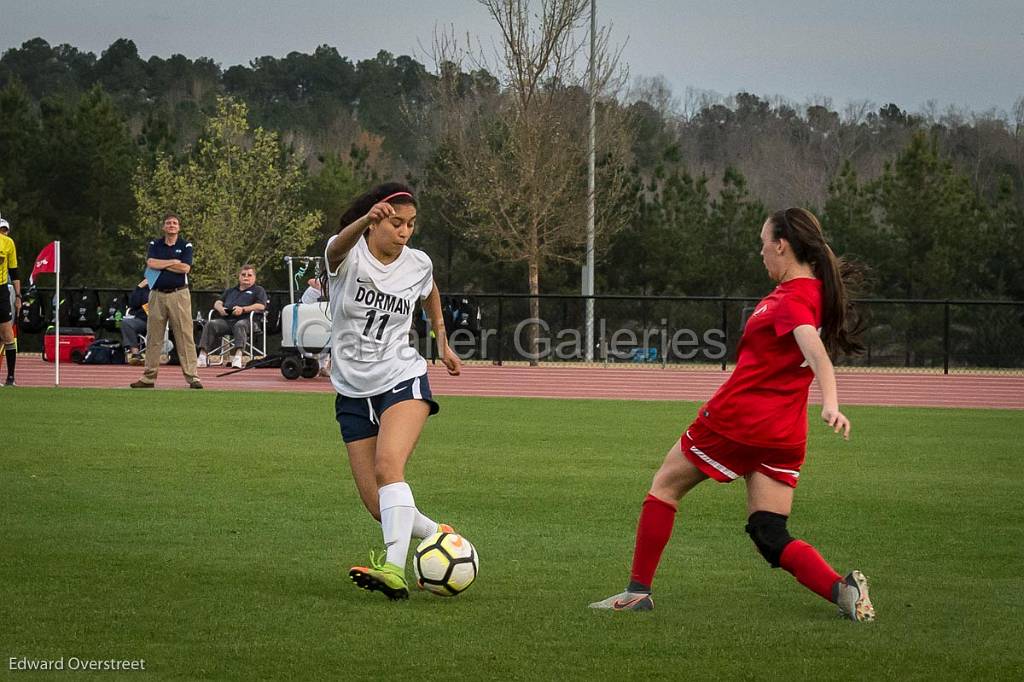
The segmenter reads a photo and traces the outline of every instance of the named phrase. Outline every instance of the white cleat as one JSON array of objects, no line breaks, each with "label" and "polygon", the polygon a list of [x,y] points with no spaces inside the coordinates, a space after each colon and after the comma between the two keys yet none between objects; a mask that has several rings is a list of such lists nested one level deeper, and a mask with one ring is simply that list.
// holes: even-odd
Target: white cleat
[{"label": "white cleat", "polygon": [[867,578],[858,570],[853,570],[839,582],[836,601],[841,616],[857,622],[869,622],[875,620],[875,611],[871,602],[869,595]]},{"label": "white cleat", "polygon": [[591,603],[588,608],[595,609],[621,611],[649,611],[654,609],[654,603],[650,593],[638,593],[626,591],[608,598],[602,601]]}]

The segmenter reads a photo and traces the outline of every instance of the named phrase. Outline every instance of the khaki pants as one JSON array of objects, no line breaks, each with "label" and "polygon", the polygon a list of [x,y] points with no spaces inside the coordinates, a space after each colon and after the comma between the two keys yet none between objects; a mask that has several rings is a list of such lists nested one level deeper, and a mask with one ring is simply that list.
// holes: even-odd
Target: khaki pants
[{"label": "khaki pants", "polygon": [[157,377],[160,359],[160,351],[168,324],[174,337],[182,373],[189,383],[197,379],[197,357],[193,334],[190,291],[186,288],[170,293],[165,293],[154,290],[150,292],[147,329],[147,351],[145,355],[145,369],[142,381],[154,384]]}]

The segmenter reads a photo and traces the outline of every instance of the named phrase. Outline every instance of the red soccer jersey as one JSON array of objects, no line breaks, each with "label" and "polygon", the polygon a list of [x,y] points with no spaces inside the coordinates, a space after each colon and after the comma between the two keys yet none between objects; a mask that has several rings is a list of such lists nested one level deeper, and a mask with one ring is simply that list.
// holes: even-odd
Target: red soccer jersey
[{"label": "red soccer jersey", "polygon": [[698,419],[715,432],[731,440],[748,445],[776,448],[805,445],[808,430],[807,405],[809,386],[813,379],[813,371],[809,368],[792,332],[799,325],[810,325],[817,329],[821,328],[822,286],[819,279],[797,278],[781,284],[758,304],[745,326],[738,350],[738,361],[733,373],[699,412]]}]

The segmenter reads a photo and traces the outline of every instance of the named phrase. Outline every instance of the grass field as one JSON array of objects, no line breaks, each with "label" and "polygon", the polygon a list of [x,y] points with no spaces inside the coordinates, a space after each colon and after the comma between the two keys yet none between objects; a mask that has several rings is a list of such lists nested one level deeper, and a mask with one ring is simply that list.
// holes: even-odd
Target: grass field
[{"label": "grass field", "polygon": [[628,569],[637,512],[652,472],[696,407],[685,403],[442,398],[443,413],[431,420],[407,473],[423,512],[453,524],[476,544],[481,556],[481,576],[467,594],[447,600],[416,592],[408,602],[394,603],[350,586],[345,571],[380,543],[379,529],[361,508],[342,451],[329,395],[51,389],[0,389],[0,422],[5,435],[0,460],[0,663],[7,672],[10,658],[145,659],[146,677],[164,679],[717,679],[1020,679],[1024,666],[1024,473],[1024,412],[849,408],[855,435],[848,444],[815,427],[790,529],[818,546],[840,572],[859,567],[871,579],[878,622],[852,624],[780,570],[769,570],[746,535],[742,484],[701,486],[685,500],[656,583],[657,609],[651,613],[592,612],[585,606],[622,588]]}]

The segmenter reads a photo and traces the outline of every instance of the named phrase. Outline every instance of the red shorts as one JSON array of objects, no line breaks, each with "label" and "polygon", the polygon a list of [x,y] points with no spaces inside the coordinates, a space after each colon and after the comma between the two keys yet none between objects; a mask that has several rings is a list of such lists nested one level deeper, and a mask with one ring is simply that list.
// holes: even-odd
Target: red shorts
[{"label": "red shorts", "polygon": [[796,488],[806,450],[804,446],[785,448],[768,448],[751,446],[735,442],[712,431],[699,421],[694,421],[681,438],[680,445],[683,454],[704,473],[716,481],[726,483],[755,471]]}]

